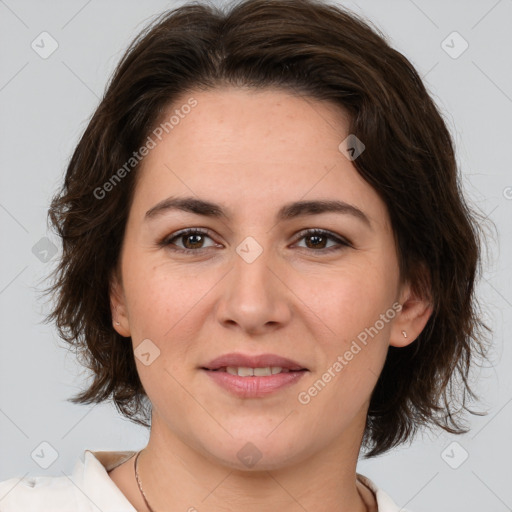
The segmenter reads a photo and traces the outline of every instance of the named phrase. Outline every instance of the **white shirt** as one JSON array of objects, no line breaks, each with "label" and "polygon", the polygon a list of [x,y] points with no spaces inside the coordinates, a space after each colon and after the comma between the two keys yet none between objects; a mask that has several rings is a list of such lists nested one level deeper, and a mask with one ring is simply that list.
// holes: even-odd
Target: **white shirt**
[{"label": "white shirt", "polygon": [[[125,461],[137,452],[131,451],[98,451],[84,450],[84,460],[79,459],[76,463],[71,476],[41,476],[22,478],[13,478],[0,482],[0,512],[137,512],[121,491],[111,479],[107,472]],[[385,492],[381,490],[369,479],[357,473],[357,479],[366,486],[374,493],[378,506],[378,512],[407,512],[397,506]]]}]

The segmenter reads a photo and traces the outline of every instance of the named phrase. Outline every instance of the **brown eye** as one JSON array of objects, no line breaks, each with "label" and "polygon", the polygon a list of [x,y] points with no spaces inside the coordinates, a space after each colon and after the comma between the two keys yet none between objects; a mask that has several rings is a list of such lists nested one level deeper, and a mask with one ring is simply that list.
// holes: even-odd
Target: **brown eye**
[{"label": "brown eye", "polygon": [[180,237],[182,241],[184,241],[183,245],[188,249],[194,249],[201,248],[201,247],[204,242],[204,236],[200,234],[189,234],[187,235],[181,235]]},{"label": "brown eye", "polygon": [[310,235],[303,238],[310,241],[310,245],[306,240],[306,244],[308,248],[316,249],[321,248],[325,248],[327,241],[327,237],[323,235]]},{"label": "brown eye", "polygon": [[164,240],[161,245],[171,248],[173,250],[180,252],[190,252],[208,248],[217,245],[213,243],[207,246],[204,245],[207,239],[213,240],[208,234],[208,232],[200,229],[188,228],[190,229],[183,230],[172,235]]},{"label": "brown eye", "polygon": [[[304,247],[313,251],[322,252],[328,252],[342,249],[351,246],[350,242],[327,231],[316,229],[314,230],[308,230],[304,231],[299,234],[299,240],[305,240],[305,246],[298,246],[300,247]],[[330,246],[328,246],[330,241],[332,242]]]}]

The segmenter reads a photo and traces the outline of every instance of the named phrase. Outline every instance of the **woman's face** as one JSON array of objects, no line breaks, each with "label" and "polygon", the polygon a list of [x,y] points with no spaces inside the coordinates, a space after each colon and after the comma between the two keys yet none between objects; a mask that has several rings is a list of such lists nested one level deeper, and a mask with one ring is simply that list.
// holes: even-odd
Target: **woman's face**
[{"label": "woman's face", "polygon": [[[114,286],[112,295],[120,324],[116,330],[132,339],[140,379],[153,405],[153,426],[164,439],[189,447],[212,460],[234,467],[276,468],[299,462],[316,454],[340,451],[344,445],[358,452],[370,397],[384,362],[389,343],[402,346],[413,339],[403,339],[400,306],[408,296],[408,288],[400,286],[396,249],[387,209],[373,188],[361,178],[339,146],[349,134],[343,112],[332,105],[271,90],[223,89],[190,93],[172,107],[181,114],[160,138],[151,135],[156,145],[143,160],[127,224],[121,258],[121,282]],[[248,367],[259,368],[256,376],[244,376]],[[184,228],[198,231],[183,235]]]}]

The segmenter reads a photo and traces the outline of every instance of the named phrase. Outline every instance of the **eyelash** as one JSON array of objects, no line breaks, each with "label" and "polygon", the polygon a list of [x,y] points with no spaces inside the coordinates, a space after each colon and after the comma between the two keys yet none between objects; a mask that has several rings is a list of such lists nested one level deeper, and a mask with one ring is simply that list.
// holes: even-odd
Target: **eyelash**
[{"label": "eyelash", "polygon": [[[316,228],[304,230],[298,233],[297,241],[307,237],[320,236],[336,241],[339,245],[333,247],[317,249],[303,248],[309,251],[327,253],[340,250],[346,247],[352,247],[352,244],[347,240],[335,235],[329,231]],[[171,247],[173,241],[191,235],[197,235],[206,236],[212,239],[208,230],[197,228],[189,228],[179,231],[164,239],[158,244],[161,246],[166,247],[174,252],[185,253],[201,252],[212,247],[204,247],[196,249],[184,249],[175,247]]]}]

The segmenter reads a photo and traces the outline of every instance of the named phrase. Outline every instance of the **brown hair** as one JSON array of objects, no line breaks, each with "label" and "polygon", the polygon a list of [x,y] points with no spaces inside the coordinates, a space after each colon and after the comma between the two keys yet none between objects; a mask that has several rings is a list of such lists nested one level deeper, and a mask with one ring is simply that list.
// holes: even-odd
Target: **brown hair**
[{"label": "brown hair", "polygon": [[55,320],[61,337],[72,346],[94,377],[87,389],[70,400],[75,403],[101,402],[111,397],[120,412],[137,423],[149,426],[150,404],[137,374],[132,346],[112,328],[108,283],[118,264],[125,226],[134,191],[137,166],[109,191],[108,199],[98,198],[97,190],[124,165],[149,134],[170,104],[188,91],[212,89],[228,85],[259,88],[277,87],[293,94],[341,105],[349,115],[349,131],[364,143],[367,149],[353,162],[358,172],[378,193],[387,206],[394,231],[402,280],[409,280],[419,294],[430,297],[434,308],[426,327],[415,342],[403,348],[389,347],[385,365],[371,397],[363,443],[370,458],[412,438],[419,427],[436,425],[452,433],[466,432],[457,415],[467,408],[466,398],[476,398],[467,379],[476,357],[486,358],[485,332],[490,330],[480,321],[474,283],[480,268],[480,229],[462,194],[451,137],[437,108],[409,60],[387,44],[385,36],[360,17],[337,6],[314,0],[247,0],[232,5],[228,11],[204,4],[189,4],[163,14],[134,40],[119,64],[98,107],[72,155],[61,191],[53,198],[48,217],[62,239],[63,255],[54,273],[55,281],[47,292],[58,298],[47,322]]}]

